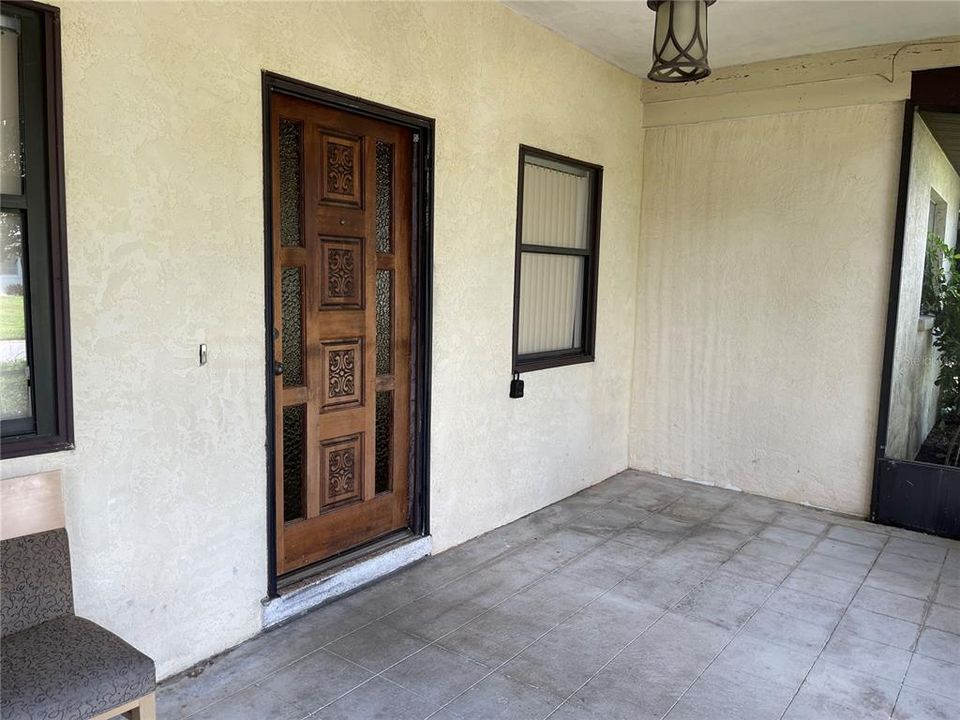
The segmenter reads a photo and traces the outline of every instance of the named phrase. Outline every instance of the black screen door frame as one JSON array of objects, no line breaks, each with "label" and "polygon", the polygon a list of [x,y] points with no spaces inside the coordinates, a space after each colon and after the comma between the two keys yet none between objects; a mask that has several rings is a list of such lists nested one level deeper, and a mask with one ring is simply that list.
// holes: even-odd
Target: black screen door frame
[{"label": "black screen door frame", "polygon": [[960,468],[888,457],[886,453],[895,356],[895,350],[901,279],[915,116],[920,111],[960,113],[960,67],[913,72],[912,77],[911,97],[905,101],[898,195],[896,208],[895,231],[889,293],[877,432],[875,461],[870,513],[870,521],[952,538],[960,538]]},{"label": "black screen door frame", "polygon": [[429,475],[431,379],[434,158],[435,120],[294,79],[265,70],[262,74],[264,226],[265,296],[264,333],[266,354],[264,360],[266,389],[265,408],[267,422],[266,433],[267,548],[268,560],[267,596],[278,597],[276,538],[275,453],[274,335],[272,218],[271,125],[271,98],[278,93],[293,96],[332,108],[411,128],[418,139],[413,157],[411,246],[413,298],[412,307],[411,364],[414,376],[411,391],[415,412],[411,420],[410,529],[415,535],[429,535]]}]

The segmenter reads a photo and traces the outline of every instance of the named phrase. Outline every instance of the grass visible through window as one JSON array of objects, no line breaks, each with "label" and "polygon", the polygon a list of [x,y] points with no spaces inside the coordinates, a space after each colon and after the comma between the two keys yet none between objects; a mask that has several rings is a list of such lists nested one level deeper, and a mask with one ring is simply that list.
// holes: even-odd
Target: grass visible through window
[{"label": "grass visible through window", "polygon": [[0,295],[0,340],[21,340],[25,339],[24,299],[23,295]]},{"label": "grass visible through window", "polygon": [[3,345],[0,349],[0,416],[5,419],[27,417],[31,414],[29,388],[27,378],[24,340],[25,340],[24,296],[15,294],[2,294],[0,298],[0,341]]}]

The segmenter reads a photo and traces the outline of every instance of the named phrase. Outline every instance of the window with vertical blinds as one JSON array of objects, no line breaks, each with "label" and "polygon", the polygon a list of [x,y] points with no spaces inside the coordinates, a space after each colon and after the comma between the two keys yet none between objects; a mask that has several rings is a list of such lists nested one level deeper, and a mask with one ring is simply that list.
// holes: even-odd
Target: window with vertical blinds
[{"label": "window with vertical blinds", "polygon": [[600,187],[602,167],[526,147],[520,147],[514,337],[514,370],[518,372],[593,360]]}]

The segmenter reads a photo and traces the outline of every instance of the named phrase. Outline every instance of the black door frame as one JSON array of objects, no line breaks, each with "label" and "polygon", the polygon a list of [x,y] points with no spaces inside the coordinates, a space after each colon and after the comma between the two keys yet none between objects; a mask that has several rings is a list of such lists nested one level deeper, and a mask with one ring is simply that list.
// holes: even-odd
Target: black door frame
[{"label": "black door frame", "polygon": [[307,100],[328,107],[413,129],[416,146],[413,154],[412,279],[413,284],[411,363],[413,374],[411,397],[414,413],[411,419],[411,483],[410,531],[417,535],[429,535],[429,476],[432,313],[433,223],[433,171],[435,120],[430,118],[365,100],[264,70],[262,74],[265,297],[265,356],[266,408],[268,597],[277,597],[275,462],[275,403],[273,364],[274,325],[273,314],[272,182],[270,124],[272,95],[279,93]]},{"label": "black door frame", "polygon": [[960,113],[960,67],[913,72],[910,98],[905,100],[899,181],[887,315],[870,514],[870,521],[960,539],[960,469],[921,462],[889,458],[886,451],[900,293],[906,214],[909,188],[915,114],[921,110]]}]

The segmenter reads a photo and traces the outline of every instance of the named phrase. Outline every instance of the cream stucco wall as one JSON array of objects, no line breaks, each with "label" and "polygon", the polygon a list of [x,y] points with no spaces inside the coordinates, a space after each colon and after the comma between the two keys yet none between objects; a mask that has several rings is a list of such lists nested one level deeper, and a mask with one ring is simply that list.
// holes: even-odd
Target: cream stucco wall
[{"label": "cream stucco wall", "polygon": [[868,507],[899,161],[902,103],[886,103],[776,114],[647,129],[643,155],[644,171],[630,458],[633,467],[859,514]]},{"label": "cream stucco wall", "polygon": [[[3,476],[62,467],[78,612],[107,626],[154,657],[164,677],[258,632],[266,583],[263,246],[260,72],[265,69],[437,118],[431,508],[435,548],[444,549],[599,481],[626,466],[642,136],[639,82],[497,4],[67,3],[62,8],[67,202],[77,450],[3,463]],[[509,400],[517,154],[521,142],[605,165],[596,363],[527,374],[525,399]],[[196,366],[199,342],[209,344],[209,365]]]},{"label": "cream stucco wall", "polygon": [[929,329],[919,330],[918,322],[923,280],[931,190],[946,202],[946,229],[942,238],[952,245],[956,243],[958,210],[960,206],[960,178],[919,114],[914,117],[913,137],[904,231],[904,245],[901,276],[886,453],[889,457],[913,460],[936,419],[937,395],[935,381],[939,372],[939,365]]}]

